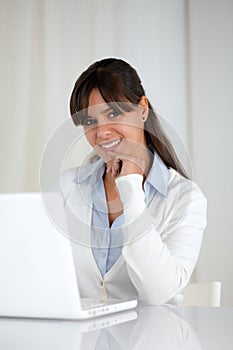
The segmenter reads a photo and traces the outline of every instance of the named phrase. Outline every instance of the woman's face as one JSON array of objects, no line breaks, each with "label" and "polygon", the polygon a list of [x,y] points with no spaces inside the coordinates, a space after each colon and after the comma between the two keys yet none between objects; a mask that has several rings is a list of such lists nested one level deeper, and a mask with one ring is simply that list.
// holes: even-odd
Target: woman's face
[{"label": "woman's face", "polygon": [[109,160],[109,152],[126,155],[138,155],[145,151],[146,147],[146,143],[144,131],[144,123],[147,118],[148,112],[148,103],[146,97],[143,96],[138,105],[134,106],[133,111],[127,112],[121,109],[120,113],[114,109],[114,104],[111,104],[111,107],[106,103],[97,89],[94,88],[90,96],[87,117],[84,122],[84,131],[87,139],[91,146],[95,149],[99,156],[106,161]]}]

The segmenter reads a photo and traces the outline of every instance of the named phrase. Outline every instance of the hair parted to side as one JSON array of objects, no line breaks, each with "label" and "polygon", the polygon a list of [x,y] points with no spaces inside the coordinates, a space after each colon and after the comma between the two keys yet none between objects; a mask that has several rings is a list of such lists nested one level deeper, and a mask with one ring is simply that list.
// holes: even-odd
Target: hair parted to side
[{"label": "hair parted to side", "polygon": [[[129,64],[122,59],[112,58],[106,58],[94,63],[85,70],[80,76],[76,82],[71,95],[70,102],[70,111],[72,119],[75,125],[82,125],[89,104],[89,100],[91,93],[94,88],[98,89],[102,97],[108,104],[115,103],[122,109],[126,111],[134,110],[130,107],[130,103],[134,105],[138,104],[142,97],[146,95],[140,79],[135,69]],[[147,98],[149,110],[148,117],[144,126],[147,145],[155,151],[156,151],[167,167],[174,169],[187,179],[188,177],[174,150],[173,146],[167,137],[161,126],[158,118],[149,100]]]}]

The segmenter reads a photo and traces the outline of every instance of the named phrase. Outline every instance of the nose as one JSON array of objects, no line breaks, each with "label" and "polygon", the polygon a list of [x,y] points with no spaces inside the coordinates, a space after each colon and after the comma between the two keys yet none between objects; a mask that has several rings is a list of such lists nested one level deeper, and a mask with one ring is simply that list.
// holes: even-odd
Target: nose
[{"label": "nose", "polygon": [[101,139],[104,139],[108,137],[112,134],[112,130],[110,125],[108,124],[101,124],[103,125],[98,125],[97,128],[97,137]]}]

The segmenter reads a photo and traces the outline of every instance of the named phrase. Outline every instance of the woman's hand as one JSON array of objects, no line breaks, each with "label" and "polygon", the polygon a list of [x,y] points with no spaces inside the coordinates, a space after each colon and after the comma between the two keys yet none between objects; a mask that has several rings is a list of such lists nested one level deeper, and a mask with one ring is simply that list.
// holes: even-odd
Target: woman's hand
[{"label": "woman's hand", "polygon": [[139,174],[143,175],[145,174],[146,166],[146,160],[140,157],[118,154],[114,152],[109,152],[109,155],[111,155],[111,160],[106,163],[106,170],[107,174],[110,174],[115,178],[126,175],[131,174]]}]

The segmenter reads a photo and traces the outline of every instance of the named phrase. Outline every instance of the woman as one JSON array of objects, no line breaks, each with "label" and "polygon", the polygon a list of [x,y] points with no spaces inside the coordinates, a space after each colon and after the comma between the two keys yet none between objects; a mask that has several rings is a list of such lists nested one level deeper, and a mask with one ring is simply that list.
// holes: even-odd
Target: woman
[{"label": "woman", "polygon": [[80,226],[74,229],[86,238],[85,244],[78,238],[79,244],[75,244],[74,250],[81,296],[102,300],[120,298],[136,298],[141,302],[157,305],[167,303],[178,304],[182,302],[182,291],[189,281],[198,258],[203,234],[206,224],[206,199],[196,184],[188,179],[169,142],[147,97],[137,73],[129,64],[120,59],[110,58],[93,63],[78,79],[71,94],[70,109],[74,124],[83,126],[85,136],[97,155],[86,165],[66,172],[63,177],[63,184],[67,205],[77,217]]}]

